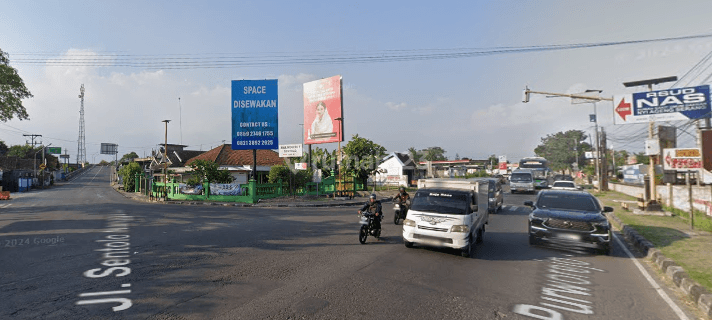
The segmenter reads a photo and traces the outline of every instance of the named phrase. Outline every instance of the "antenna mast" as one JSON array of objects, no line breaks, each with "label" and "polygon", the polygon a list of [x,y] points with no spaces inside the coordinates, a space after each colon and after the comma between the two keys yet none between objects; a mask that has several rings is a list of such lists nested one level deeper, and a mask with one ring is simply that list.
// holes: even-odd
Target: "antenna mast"
[{"label": "antenna mast", "polygon": [[77,165],[83,165],[86,161],[85,133],[84,110],[84,95],[85,91],[83,83],[80,88],[80,93],[79,97],[81,100],[79,130],[78,146],[77,161]]}]

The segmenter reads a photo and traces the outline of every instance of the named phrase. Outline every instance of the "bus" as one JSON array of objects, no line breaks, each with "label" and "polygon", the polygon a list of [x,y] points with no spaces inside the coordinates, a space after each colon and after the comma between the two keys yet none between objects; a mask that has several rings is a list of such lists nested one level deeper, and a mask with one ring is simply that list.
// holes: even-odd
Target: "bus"
[{"label": "bus", "polygon": [[534,184],[536,188],[548,188],[553,182],[553,171],[549,167],[549,163],[545,158],[541,157],[524,157],[519,162],[519,169],[529,169],[532,173],[534,180]]}]

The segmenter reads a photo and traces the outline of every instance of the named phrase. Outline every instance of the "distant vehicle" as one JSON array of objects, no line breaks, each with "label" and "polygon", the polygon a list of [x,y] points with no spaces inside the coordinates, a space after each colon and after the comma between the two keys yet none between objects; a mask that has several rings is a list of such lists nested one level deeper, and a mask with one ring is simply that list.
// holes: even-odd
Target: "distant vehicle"
[{"label": "distant vehicle", "polygon": [[500,184],[506,184],[507,180],[507,179],[504,175],[500,174],[494,174],[492,177],[499,180]]},{"label": "distant vehicle", "polygon": [[532,173],[534,181],[535,188],[547,188],[553,181],[553,173],[549,166],[548,160],[542,157],[526,157],[519,160],[519,169],[530,169]]},{"label": "distant vehicle", "polygon": [[475,244],[482,242],[485,230],[485,225],[489,218],[487,207],[488,203],[488,185],[483,181],[471,179],[419,179],[418,184],[418,189],[413,198],[406,218],[403,222],[403,238],[405,246],[409,248],[416,244],[440,247],[446,247],[460,250],[462,256],[467,257],[472,256]]},{"label": "distant vehicle", "polygon": [[574,179],[572,176],[563,174],[558,174],[553,176],[553,181],[574,181]]},{"label": "distant vehicle", "polygon": [[503,196],[502,185],[498,179],[492,178],[476,178],[476,180],[480,180],[486,182],[488,185],[488,209],[490,214],[494,214],[501,210],[503,205]]},{"label": "distant vehicle", "polygon": [[520,191],[527,192],[534,192],[536,191],[534,183],[534,179],[530,169],[519,169],[511,173],[509,180],[510,190],[513,194]]},{"label": "distant vehicle", "polygon": [[556,181],[551,185],[551,189],[562,190],[582,190],[582,188],[581,187],[576,185],[573,181]]},{"label": "distant vehicle", "polygon": [[529,225],[528,229],[530,246],[541,243],[550,243],[561,247],[575,249],[585,248],[589,249],[594,248],[606,254],[610,254],[611,246],[611,228],[604,213],[613,211],[613,207],[604,207],[594,196],[587,192],[581,191],[553,190],[542,190],[538,195],[535,202],[525,200],[524,205],[532,207],[532,211],[529,216]]}]

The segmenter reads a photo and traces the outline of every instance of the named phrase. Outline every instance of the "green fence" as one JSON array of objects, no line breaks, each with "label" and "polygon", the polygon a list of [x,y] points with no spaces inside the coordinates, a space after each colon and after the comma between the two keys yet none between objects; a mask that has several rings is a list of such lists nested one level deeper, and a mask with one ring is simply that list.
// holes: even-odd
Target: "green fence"
[{"label": "green fence", "polygon": [[137,175],[136,179],[136,192],[141,192],[154,199],[198,201],[238,202],[247,203],[257,203],[259,199],[265,199],[274,198],[292,195],[300,196],[309,195],[331,195],[338,194],[343,195],[348,194],[353,195],[355,192],[364,188],[364,183],[354,178],[346,179],[340,184],[334,176],[323,179],[320,183],[311,182],[307,183],[305,187],[300,187],[290,191],[289,185],[283,182],[260,184],[253,180],[241,185],[241,195],[237,196],[231,195],[210,195],[210,185],[207,180],[203,182],[204,193],[199,195],[182,194],[180,191],[180,184],[174,180],[168,183],[156,182],[147,179],[141,175]]}]

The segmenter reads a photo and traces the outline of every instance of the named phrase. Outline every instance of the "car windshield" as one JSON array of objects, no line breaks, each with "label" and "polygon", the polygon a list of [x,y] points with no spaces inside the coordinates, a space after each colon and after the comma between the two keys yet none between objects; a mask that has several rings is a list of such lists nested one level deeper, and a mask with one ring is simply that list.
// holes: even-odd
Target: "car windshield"
[{"label": "car windshield", "polygon": [[530,182],[532,181],[532,177],[531,174],[525,173],[513,173],[510,178],[510,181],[517,182]]},{"label": "car windshield", "polygon": [[411,210],[430,212],[448,214],[455,214],[459,215],[466,214],[469,203],[467,194],[461,193],[451,193],[432,191],[418,191],[412,201]]},{"label": "car windshield", "polygon": [[553,187],[560,187],[571,188],[575,188],[575,184],[572,182],[555,182],[553,185]]},{"label": "car windshield", "polygon": [[581,211],[599,211],[600,208],[596,200],[590,194],[570,194],[549,192],[540,196],[536,205],[537,208],[548,209],[572,210]]}]

